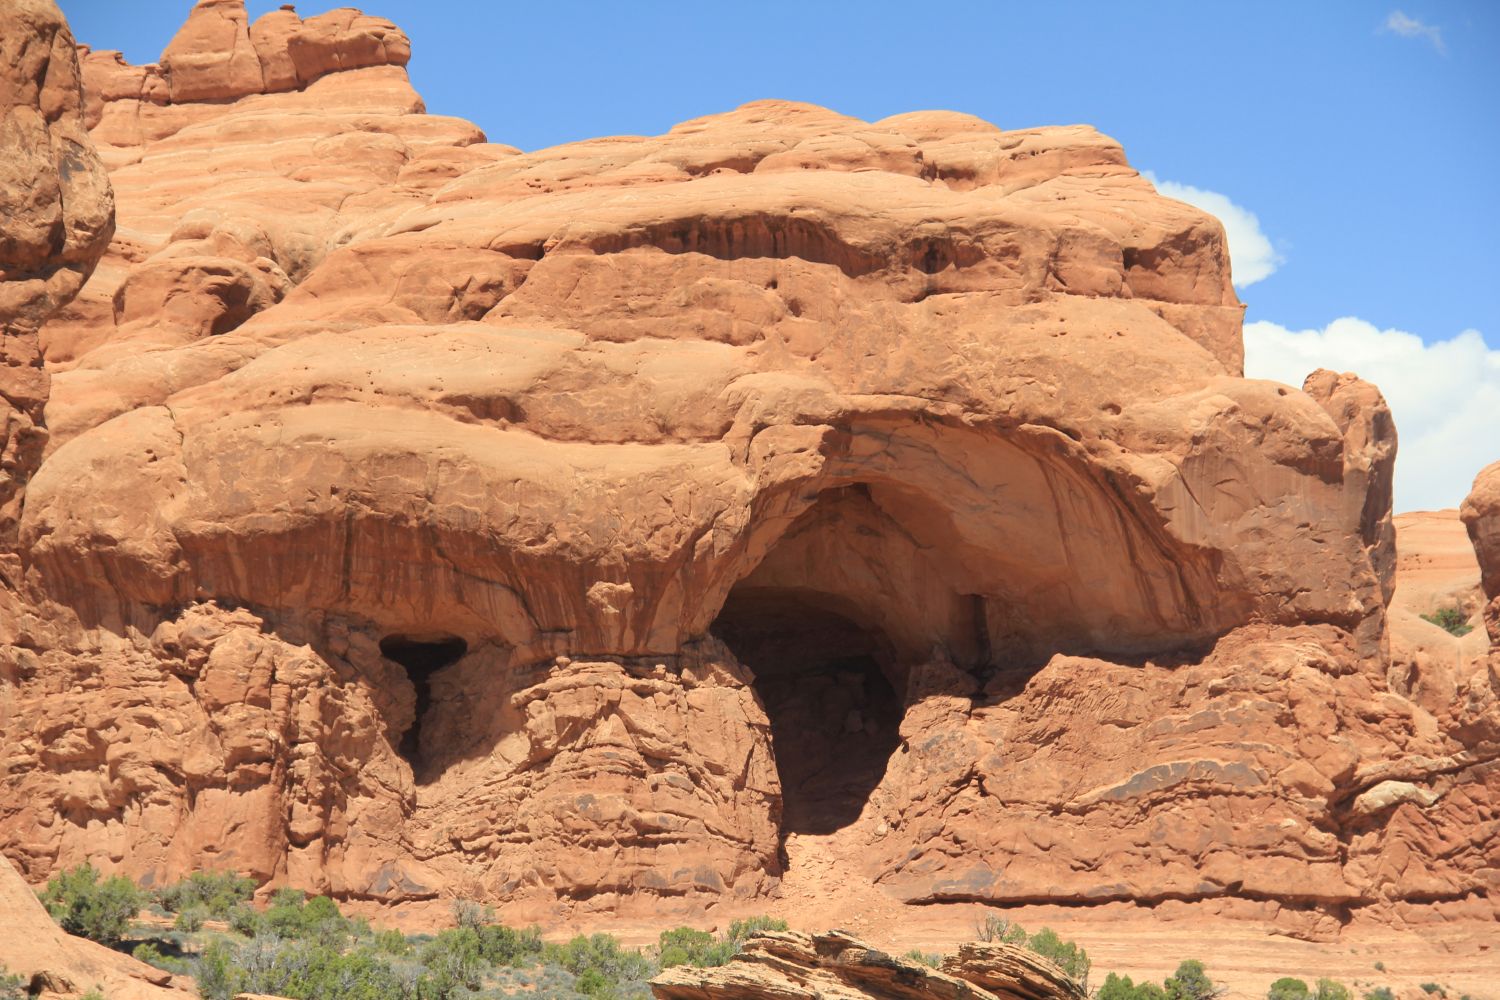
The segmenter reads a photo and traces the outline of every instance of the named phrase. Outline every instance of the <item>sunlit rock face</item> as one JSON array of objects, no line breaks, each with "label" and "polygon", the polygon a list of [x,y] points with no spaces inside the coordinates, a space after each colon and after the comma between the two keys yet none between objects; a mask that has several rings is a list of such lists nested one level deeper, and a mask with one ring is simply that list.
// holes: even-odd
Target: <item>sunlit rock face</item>
[{"label": "sunlit rock face", "polygon": [[[1085,126],[1008,130],[950,111],[866,121],[775,100],[684,123],[663,136],[594,139],[529,154],[490,143],[469,123],[425,114],[403,71],[410,45],[393,24],[344,11],[302,21],[286,10],[250,23],[235,0],[202,2],[155,68],[92,52],[83,60],[90,118],[119,199],[121,231],[82,296],[41,331],[52,379],[50,451],[30,484],[21,530],[29,596],[10,655],[1,845],[33,878],[90,855],[156,878],[212,863],[350,898],[421,899],[461,893],[532,913],[681,909],[777,894],[789,837],[824,837],[853,874],[911,902],[1187,900],[1317,933],[1367,911],[1413,918],[1482,910],[1492,787],[1480,750],[1387,686],[1385,612],[1395,565],[1388,493],[1396,435],[1377,389],[1321,372],[1302,391],[1241,377],[1240,319],[1219,224],[1154,192],[1112,140]],[[1389,778],[1417,791],[1365,796]]]}]

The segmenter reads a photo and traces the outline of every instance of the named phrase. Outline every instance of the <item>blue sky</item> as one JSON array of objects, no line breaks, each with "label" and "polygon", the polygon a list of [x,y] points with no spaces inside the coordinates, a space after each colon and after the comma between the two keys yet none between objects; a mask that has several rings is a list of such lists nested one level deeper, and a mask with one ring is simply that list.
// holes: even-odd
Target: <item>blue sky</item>
[{"label": "blue sky", "polygon": [[[414,39],[410,74],[431,111],[471,119],[494,140],[530,149],[595,135],[661,132],[681,120],[767,96],[810,101],[870,120],[919,108],[962,109],[1006,127],[1088,122],[1122,142],[1133,165],[1152,174],[1167,193],[1200,203],[1226,222],[1247,315],[1252,373],[1301,382],[1293,368],[1312,361],[1372,375],[1391,396],[1405,445],[1429,431],[1392,385],[1420,366],[1468,365],[1478,381],[1449,384],[1438,370],[1422,382],[1431,422],[1445,417],[1435,398],[1478,393],[1478,411],[1422,448],[1466,450],[1436,487],[1429,472],[1398,484],[1398,507],[1454,505],[1483,462],[1500,454],[1500,2],[1264,2],[880,3],[487,3],[453,0],[364,0],[365,10],[392,18]],[[187,1],[59,0],[79,39],[98,48],[120,48],[132,62],[154,61],[187,12]],[[1356,317],[1365,340],[1330,323]],[[299,3],[303,17],[337,5]],[[249,0],[252,17],[280,4]],[[1456,354],[1428,350],[1462,340]]]}]

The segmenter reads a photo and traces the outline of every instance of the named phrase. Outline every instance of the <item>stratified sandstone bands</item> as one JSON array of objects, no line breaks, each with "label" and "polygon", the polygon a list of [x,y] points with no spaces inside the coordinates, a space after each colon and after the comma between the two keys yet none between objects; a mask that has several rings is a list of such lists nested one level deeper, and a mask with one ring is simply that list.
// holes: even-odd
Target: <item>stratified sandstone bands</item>
[{"label": "stratified sandstone bands", "polygon": [[410,46],[390,23],[344,11],[302,21],[286,10],[249,23],[237,1],[202,2],[156,68],[93,52],[84,61],[91,119],[119,199],[120,232],[83,295],[41,331],[53,379],[50,452],[29,486],[22,525],[29,602],[10,645],[0,845],[34,879],[88,856],[153,879],[212,864],[353,898],[400,900],[463,894],[532,914],[696,907],[776,896],[786,837],[827,837],[849,870],[908,902],[1192,902],[1318,934],[1365,913],[1400,920],[1495,914],[1494,697],[1435,708],[1387,679],[1394,543],[1389,507],[1396,434],[1379,391],[1351,376],[1316,372],[1303,391],[1241,377],[1240,317],[1219,224],[1154,192],[1113,141],[1084,126],[1008,130],[948,111],[865,122],[813,106],[768,100],[681,124],[663,136],[598,139],[531,153],[491,144],[469,123],[426,115],[403,70]]}]

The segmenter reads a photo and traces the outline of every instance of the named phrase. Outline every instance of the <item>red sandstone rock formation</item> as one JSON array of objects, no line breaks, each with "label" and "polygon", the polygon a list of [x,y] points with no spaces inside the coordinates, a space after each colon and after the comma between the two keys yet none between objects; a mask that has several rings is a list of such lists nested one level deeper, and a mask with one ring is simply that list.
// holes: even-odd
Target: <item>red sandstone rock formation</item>
[{"label": "red sandstone rock formation", "polygon": [[1395,434],[1377,389],[1352,377],[1316,372],[1303,391],[1241,377],[1240,317],[1221,228],[1211,217],[1155,194],[1113,141],[1086,127],[1005,130],[965,115],[930,111],[868,123],[808,105],[762,101],[654,136],[600,139],[527,154],[490,143],[469,123],[426,115],[403,70],[408,44],[391,24],[345,11],[303,21],[283,10],[250,24],[234,0],[202,2],[157,67],[130,67],[108,52],[84,57],[92,129],[118,193],[121,230],[85,292],[41,332],[53,379],[50,453],[30,484],[22,523],[28,598],[4,650],[0,846],[34,880],[85,858],[155,879],[213,865],[352,898],[404,901],[463,892],[527,914],[677,908],[775,897],[787,839],[825,838],[841,864],[902,900],[1094,903],[1177,900],[1329,934],[1358,914],[1396,920],[1495,915],[1493,702],[1442,715],[1388,683],[1386,611],[1395,568],[1389,501]]},{"label": "red sandstone rock formation", "polygon": [[749,938],[742,952],[724,966],[712,968],[673,967],[650,982],[653,995],[662,1000],[854,1000],[877,997],[886,1000],[1085,1000],[1085,990],[1051,963],[1021,947],[998,943],[965,945],[937,969],[880,952],[844,932],[834,931],[820,935],[766,931]]}]

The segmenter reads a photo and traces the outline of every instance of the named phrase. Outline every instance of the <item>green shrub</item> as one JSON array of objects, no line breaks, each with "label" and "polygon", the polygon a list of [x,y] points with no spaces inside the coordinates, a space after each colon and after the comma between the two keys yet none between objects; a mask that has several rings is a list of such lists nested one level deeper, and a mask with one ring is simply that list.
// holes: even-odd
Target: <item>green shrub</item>
[{"label": "green shrub", "polygon": [[906,960],[932,968],[936,968],[941,964],[942,955],[935,953],[924,953],[919,949],[913,948],[901,956]]},{"label": "green shrub", "polygon": [[736,944],[731,940],[715,938],[711,933],[686,927],[680,927],[661,932],[658,943],[658,963],[663,968],[685,965],[696,967],[714,967],[724,965],[736,952]]},{"label": "green shrub", "polygon": [[496,924],[491,924],[478,930],[481,953],[486,960],[496,966],[520,967],[535,962],[544,949],[540,928],[534,926],[519,930]]},{"label": "green shrub", "polygon": [[1316,983],[1315,1000],[1352,1000],[1351,991],[1341,983],[1327,978],[1320,978]]},{"label": "green shrub", "polygon": [[83,994],[80,1000],[105,1000],[100,988],[97,986]]},{"label": "green shrub", "polygon": [[1429,982],[1420,984],[1420,987],[1425,993],[1430,994],[1440,993],[1444,992],[1442,987],[1436,983]]},{"label": "green shrub", "polygon": [[101,882],[99,871],[89,864],[83,864],[58,875],[49,881],[41,899],[51,915],[67,932],[107,944],[117,943],[128,930],[131,921],[143,906],[144,896],[134,884],[122,876],[113,876]]},{"label": "green shrub", "polygon": [[161,951],[161,941],[147,941],[137,945],[131,953],[134,958],[159,969],[177,974],[186,974],[190,972],[190,963],[177,955],[169,955]]},{"label": "green shrub", "polygon": [[253,937],[265,930],[265,922],[261,914],[247,904],[241,904],[232,908],[227,917],[227,921],[233,930],[248,937]]},{"label": "green shrub", "polygon": [[1467,623],[1467,619],[1462,610],[1456,606],[1450,606],[1436,610],[1430,614],[1422,614],[1420,617],[1455,636],[1461,637],[1472,631],[1473,626]]},{"label": "green shrub", "polygon": [[735,945],[737,951],[747,938],[753,934],[765,931],[786,932],[789,928],[788,923],[784,920],[764,915],[760,915],[732,921],[726,938]]},{"label": "green shrub", "polygon": [[1165,994],[1163,988],[1151,982],[1133,983],[1129,976],[1122,977],[1110,972],[1095,996],[1095,1000],[1164,1000]]},{"label": "green shrub", "polygon": [[254,923],[257,932],[269,932],[283,938],[296,939],[315,939],[329,947],[340,948],[359,930],[358,925],[341,914],[336,903],[329,897],[321,896],[309,898],[299,890],[280,890],[273,896],[270,907]]},{"label": "green shrub", "polygon": [[1024,946],[1027,941],[1027,934],[1022,927],[1006,918],[987,914],[976,926],[976,934],[982,942],[1011,944]]},{"label": "green shrub", "polygon": [[1174,975],[1163,983],[1167,1000],[1216,1000],[1224,994],[1225,990],[1215,986],[1205,970],[1203,963],[1197,960],[1186,960],[1180,963]]},{"label": "green shrub", "polygon": [[403,977],[386,958],[363,946],[347,952],[315,940],[294,940],[265,935],[236,946],[222,938],[214,939],[197,957],[192,970],[204,1000],[229,1000],[240,992],[262,993],[304,1000],[377,1000],[420,996],[422,1000],[446,1000],[454,994],[429,988],[424,992],[425,981]]},{"label": "green shrub", "polygon": [[450,997],[464,989],[473,990],[479,989],[490,964],[483,958],[479,933],[472,926],[441,931],[434,939],[423,946],[420,952],[420,962],[427,971],[426,981],[433,996],[440,998]]},{"label": "green shrub", "polygon": [[1046,927],[1028,939],[1025,945],[1032,951],[1051,961],[1077,982],[1087,991],[1091,962],[1085,950],[1074,942],[1064,941],[1052,930]]},{"label": "green shrub", "polygon": [[602,1000],[650,996],[645,983],[656,971],[655,963],[637,951],[624,949],[614,937],[608,934],[597,933],[590,936],[579,935],[563,945],[546,945],[542,953],[543,960],[560,966],[577,977],[576,990],[583,995]]},{"label": "green shrub", "polygon": [[392,929],[385,929],[375,934],[372,944],[377,951],[390,955],[400,957],[409,955],[413,950],[410,942],[405,935],[398,930]]},{"label": "green shrub", "polygon": [[194,904],[177,913],[173,926],[174,930],[190,933],[200,931],[207,916],[207,911],[202,905]]},{"label": "green shrub", "polygon": [[1382,986],[1367,991],[1364,995],[1364,1000],[1395,1000],[1392,989],[1388,986]]},{"label": "green shrub", "polygon": [[19,975],[9,973],[4,965],[0,963],[0,1000],[28,1000],[27,982]]},{"label": "green shrub", "polygon": [[209,871],[194,872],[185,879],[156,891],[155,898],[167,911],[179,913],[195,908],[201,910],[207,918],[227,920],[236,907],[248,903],[257,887],[253,879],[228,872]]},{"label": "green shrub", "polygon": [[1054,963],[1083,987],[1087,992],[1091,962],[1085,950],[1074,942],[1066,941],[1048,927],[1030,936],[1021,925],[1002,917],[988,915],[976,925],[976,931],[981,941],[1009,944],[1025,947]]},{"label": "green shrub", "polygon": [[493,907],[469,900],[457,899],[451,903],[451,912],[457,926],[461,928],[467,927],[477,929],[494,923],[495,911]]},{"label": "green shrub", "polygon": [[1292,977],[1283,977],[1272,983],[1267,994],[1267,1000],[1307,1000],[1311,994],[1306,982]]}]

